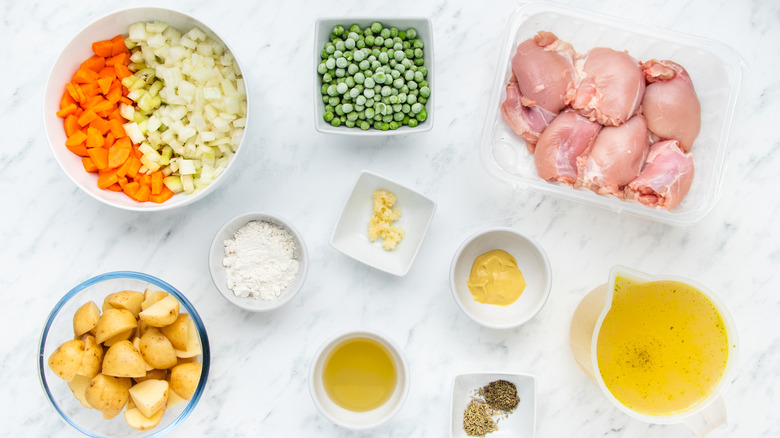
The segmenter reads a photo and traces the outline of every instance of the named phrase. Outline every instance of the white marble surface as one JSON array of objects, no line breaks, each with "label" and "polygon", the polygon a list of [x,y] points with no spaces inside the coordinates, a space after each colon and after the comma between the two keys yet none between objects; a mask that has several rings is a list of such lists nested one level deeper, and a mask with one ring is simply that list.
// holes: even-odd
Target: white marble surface
[{"label": "white marble surface", "polygon": [[[7,61],[0,71],[0,192],[4,196],[0,224],[0,334],[0,436],[76,436],[45,399],[35,371],[36,346],[47,313],[65,291],[93,275],[114,270],[137,270],[156,275],[184,291],[200,311],[209,332],[213,357],[208,387],[196,410],[172,436],[448,436],[452,379],[455,373],[501,369],[536,375],[538,387],[537,436],[691,437],[684,425],[654,426],[637,422],[615,409],[576,365],[568,344],[569,320],[578,302],[590,288],[605,281],[609,268],[619,262],[646,272],[685,275],[716,290],[734,314],[740,337],[739,369],[725,397],[731,422],[711,436],[780,437],[780,418],[777,413],[780,354],[778,279],[780,197],[777,188],[780,98],[780,5],[773,1],[651,1],[591,0],[558,2],[720,41],[734,48],[744,59],[744,78],[719,202],[706,218],[689,229],[665,225],[511,188],[487,175],[479,160],[478,147],[501,36],[515,1],[470,2],[466,1],[323,2],[306,1],[260,2],[159,1],[157,5],[180,9],[209,24],[229,42],[242,60],[254,99],[254,118],[242,162],[221,188],[196,204],[157,214],[130,213],[105,206],[79,191],[56,165],[42,129],[41,110],[44,86],[51,64],[70,37],[92,20],[131,3],[115,1],[2,1],[0,35]],[[437,85],[435,126],[429,133],[393,138],[360,140],[317,134],[312,119],[311,55],[314,21],[321,16],[388,16],[402,13],[432,17],[435,36]],[[537,318],[519,329],[498,332],[478,327],[457,308],[449,290],[448,275],[452,253],[469,234],[490,226],[511,226],[535,236],[547,250],[553,269],[553,293]],[[339,429],[318,413],[308,393],[307,375],[311,358],[320,343],[335,333],[353,327],[376,329],[395,339],[410,358],[412,387],[401,413],[380,428],[360,434]],[[214,232],[230,217],[247,211],[268,211],[289,218],[305,236],[312,261],[302,293],[284,308],[271,314],[248,314],[230,305],[216,292],[207,271],[207,251]],[[413,186],[438,202],[431,229],[409,274],[398,278],[364,266],[330,248],[329,237],[353,181],[364,168]]]}]

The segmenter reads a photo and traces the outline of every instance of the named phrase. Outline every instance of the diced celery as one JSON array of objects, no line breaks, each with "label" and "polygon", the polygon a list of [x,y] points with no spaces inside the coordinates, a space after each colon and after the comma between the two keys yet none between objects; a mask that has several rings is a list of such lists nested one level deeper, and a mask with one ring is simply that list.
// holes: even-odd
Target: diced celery
[{"label": "diced celery", "polygon": [[194,192],[195,188],[194,187],[193,179],[192,175],[182,175],[181,177],[181,181],[183,188],[183,189],[186,194],[190,194]]},{"label": "diced celery", "polygon": [[142,132],[137,123],[132,122],[123,125],[124,129],[126,133],[133,143],[139,143],[143,142],[145,138]]},{"label": "diced celery", "polygon": [[180,176],[176,176],[170,175],[172,176],[167,176],[163,178],[163,182],[168,189],[175,193],[179,193],[179,192],[183,191],[182,181]]}]

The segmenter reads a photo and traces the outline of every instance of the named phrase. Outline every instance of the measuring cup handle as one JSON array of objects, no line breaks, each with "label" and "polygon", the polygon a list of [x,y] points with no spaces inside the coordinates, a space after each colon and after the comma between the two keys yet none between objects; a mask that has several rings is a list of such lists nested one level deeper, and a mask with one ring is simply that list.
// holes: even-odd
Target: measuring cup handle
[{"label": "measuring cup handle", "polygon": [[699,437],[703,437],[720,426],[727,424],[727,415],[725,403],[722,395],[718,395],[709,406],[700,412],[684,420],[684,423]]}]

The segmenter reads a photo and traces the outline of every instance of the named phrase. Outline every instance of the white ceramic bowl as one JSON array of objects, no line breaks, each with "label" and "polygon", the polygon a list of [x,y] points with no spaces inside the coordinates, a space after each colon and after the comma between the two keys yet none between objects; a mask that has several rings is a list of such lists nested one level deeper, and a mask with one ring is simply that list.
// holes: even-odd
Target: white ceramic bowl
[{"label": "white ceramic bowl", "polygon": [[[402,408],[409,391],[411,373],[407,361],[400,347],[389,338],[382,334],[371,330],[353,330],[336,335],[325,342],[316,352],[310,367],[309,380],[309,388],[314,403],[323,415],[336,424],[347,429],[362,430],[373,428],[389,420]],[[397,373],[397,384],[394,392],[388,401],[378,408],[364,412],[353,412],[340,407],[329,398],[323,385],[322,378],[324,367],[329,355],[333,348],[345,341],[356,337],[372,339],[382,345],[391,353]]]},{"label": "white ceramic bowl", "polygon": [[[144,273],[127,271],[105,273],[91,278],[69,290],[54,307],[48,317],[42,330],[37,358],[39,379],[47,399],[62,418],[72,427],[87,436],[94,437],[114,437],[119,438],[160,437],[172,431],[192,413],[203,394],[208,377],[211,361],[209,340],[202,320],[192,303],[176,288],[164,281]],[[90,300],[100,305],[106,296],[117,291],[126,290],[143,291],[147,288],[165,291],[175,296],[179,300],[181,312],[190,314],[198,333],[202,351],[199,361],[202,365],[202,372],[196,391],[190,400],[167,410],[158,426],[150,430],[140,431],[130,428],[122,414],[110,420],[105,420],[97,410],[84,408],[74,396],[67,383],[53,373],[47,363],[49,357],[62,343],[73,338],[73,315],[77,309]]]},{"label": "white ceramic bowl", "polygon": [[[69,82],[82,61],[92,55],[91,44],[96,41],[109,39],[119,34],[127,35],[129,26],[135,22],[157,20],[164,21],[184,33],[196,25],[212,38],[222,43],[230,50],[240,67],[240,61],[235,51],[208,26],[202,22],[184,13],[168,9],[151,7],[138,7],[114,12],[102,17],[83,28],[64,48],[53,66],[48,79],[44,96],[43,112],[44,126],[52,153],[62,169],[77,186],[92,197],[108,205],[127,210],[140,211],[155,211],[166,210],[192,203],[208,195],[225,179],[239,158],[246,135],[244,135],[235,155],[221,175],[203,190],[189,195],[182,193],[175,194],[172,198],[160,204],[152,202],[136,202],[123,193],[99,189],[97,185],[97,174],[86,172],[83,167],[81,157],[69,151],[65,146],[66,137],[63,127],[63,119],[56,116],[66,83]],[[249,111],[247,111],[247,126],[249,126]],[[247,86],[247,102],[249,102],[249,94]]]},{"label": "white ceramic bowl", "polygon": [[512,413],[498,421],[498,430],[489,436],[504,437],[513,437],[532,438],[535,434],[536,401],[535,380],[534,376],[526,374],[502,373],[474,373],[457,375],[453,380],[451,408],[451,430],[450,437],[455,438],[468,438],[463,426],[463,417],[467,406],[476,391],[494,381],[499,380],[507,380],[516,386],[520,401],[517,407]]},{"label": "white ceramic bowl", "polygon": [[[541,246],[532,238],[512,228],[491,228],[471,235],[457,250],[452,261],[450,273],[450,281],[453,297],[460,308],[472,319],[485,327],[497,329],[508,329],[524,324],[539,312],[547,300],[551,289],[551,270],[548,258]],[[506,307],[479,303],[474,300],[467,286],[467,281],[475,258],[483,253],[500,248],[509,253],[515,258],[527,284],[521,296],[512,304]]]},{"label": "white ceramic bowl", "polygon": [[[212,280],[220,293],[227,301],[246,310],[257,312],[270,311],[280,307],[289,301],[301,290],[308,271],[308,252],[302,235],[290,222],[281,217],[265,213],[253,212],[239,215],[226,222],[216,234],[212,242],[209,253],[209,268]],[[225,253],[224,242],[232,238],[236,232],[250,221],[256,221],[267,222],[279,226],[287,231],[292,236],[295,243],[295,256],[299,263],[299,269],[297,275],[281,294],[280,296],[273,300],[267,301],[260,298],[236,296],[228,286],[226,269],[223,264]]]},{"label": "white ceramic bowl", "polygon": [[[388,273],[399,276],[405,276],[414,260],[430,225],[436,208],[436,203],[422,194],[388,179],[368,171],[363,171],[357,180],[333,232],[330,243],[333,247],[356,260]],[[398,244],[394,250],[389,251],[382,249],[381,238],[373,242],[368,239],[368,225],[372,214],[373,192],[381,189],[388,190],[396,195],[397,201],[393,208],[400,208],[402,212],[401,218],[392,225],[402,226],[405,231],[405,236]]]},{"label": "white ceramic bowl", "polygon": [[[321,18],[316,21],[315,30],[312,73],[313,72],[315,119],[315,129],[322,133],[337,134],[357,136],[382,136],[421,133],[432,130],[434,120],[435,88],[434,50],[432,24],[430,18],[394,17],[376,17],[372,18],[358,17],[336,17],[334,18]],[[424,42],[423,53],[424,65],[428,71],[427,80],[431,93],[424,107],[429,117],[415,127],[403,126],[395,130],[384,131],[371,128],[365,131],[357,127],[349,128],[343,125],[335,127],[324,120],[325,108],[321,94],[322,80],[315,68],[322,62],[321,54],[326,43],[330,41],[331,32],[335,26],[341,25],[347,28],[357,23],[362,29],[369,26],[374,22],[378,22],[387,27],[395,27],[402,31],[413,27],[417,32],[419,38]]]}]

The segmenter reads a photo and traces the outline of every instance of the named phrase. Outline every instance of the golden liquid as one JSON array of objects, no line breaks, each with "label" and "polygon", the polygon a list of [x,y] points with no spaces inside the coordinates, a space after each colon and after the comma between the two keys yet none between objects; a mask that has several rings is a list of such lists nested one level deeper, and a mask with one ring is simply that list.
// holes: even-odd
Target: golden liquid
[{"label": "golden liquid", "polygon": [[344,409],[357,412],[363,412],[375,409],[387,402],[395,390],[397,382],[397,374],[395,364],[389,351],[382,345],[374,340],[366,338],[351,338],[336,346],[326,360],[323,373],[323,382],[326,392],[332,401]]},{"label": "golden liquid", "polygon": [[480,303],[504,306],[508,306],[514,303],[520,296],[524,290],[526,283],[514,257],[506,251],[498,249],[481,254],[474,260],[467,284],[474,300]]},{"label": "golden liquid", "polygon": [[643,414],[656,416],[671,415],[682,412],[706,398],[718,384],[724,374],[729,352],[729,341],[722,316],[710,300],[698,290],[683,283],[671,281],[646,282],[640,283],[618,277],[615,281],[613,303],[601,327],[597,342],[597,359],[600,373],[607,387],[617,400],[632,410]]}]

